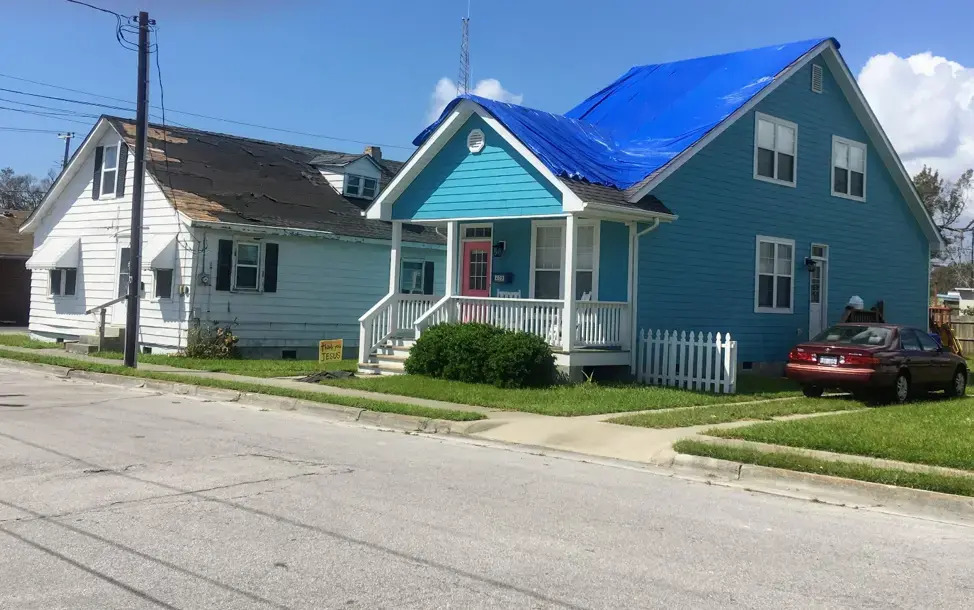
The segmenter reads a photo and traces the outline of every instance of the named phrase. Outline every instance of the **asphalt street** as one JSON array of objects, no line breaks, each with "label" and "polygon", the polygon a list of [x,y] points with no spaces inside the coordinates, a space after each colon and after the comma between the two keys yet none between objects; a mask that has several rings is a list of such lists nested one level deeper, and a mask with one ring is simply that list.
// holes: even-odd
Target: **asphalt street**
[{"label": "asphalt street", "polygon": [[66,380],[0,364],[0,608],[653,608],[969,608],[974,606],[974,530],[965,526],[819,504],[673,478],[624,467],[590,463],[480,445],[462,439],[413,435],[333,422],[314,416]]}]

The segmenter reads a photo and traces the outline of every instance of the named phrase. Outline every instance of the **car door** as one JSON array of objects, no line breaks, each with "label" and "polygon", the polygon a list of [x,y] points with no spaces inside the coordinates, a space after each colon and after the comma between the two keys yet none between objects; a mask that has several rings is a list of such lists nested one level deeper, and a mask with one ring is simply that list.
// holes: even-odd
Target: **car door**
[{"label": "car door", "polygon": [[930,383],[939,384],[946,384],[951,380],[953,371],[953,363],[949,356],[938,344],[933,338],[926,333],[918,329],[914,329],[919,340],[924,357],[927,361],[929,372]]},{"label": "car door", "polygon": [[917,334],[914,329],[908,328],[904,328],[899,331],[900,339],[901,351],[906,365],[910,373],[911,380],[914,385],[926,385],[932,382],[930,378],[930,374],[929,357],[924,353]]}]

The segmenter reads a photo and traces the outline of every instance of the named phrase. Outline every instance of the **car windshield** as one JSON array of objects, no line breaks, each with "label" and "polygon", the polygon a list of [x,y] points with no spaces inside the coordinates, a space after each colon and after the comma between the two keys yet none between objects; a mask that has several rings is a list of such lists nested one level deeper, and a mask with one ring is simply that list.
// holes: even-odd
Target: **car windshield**
[{"label": "car windshield", "polygon": [[814,342],[875,346],[887,344],[891,334],[891,329],[885,327],[869,326],[834,326],[824,331],[814,338]]}]

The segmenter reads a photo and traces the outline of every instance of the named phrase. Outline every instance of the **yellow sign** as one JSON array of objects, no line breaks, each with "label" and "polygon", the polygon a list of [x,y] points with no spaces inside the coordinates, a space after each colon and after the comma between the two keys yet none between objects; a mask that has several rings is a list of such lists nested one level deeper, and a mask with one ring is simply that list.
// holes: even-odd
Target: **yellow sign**
[{"label": "yellow sign", "polygon": [[337,339],[335,340],[323,340],[319,341],[319,361],[324,362],[337,361],[342,359],[343,349],[343,339]]}]

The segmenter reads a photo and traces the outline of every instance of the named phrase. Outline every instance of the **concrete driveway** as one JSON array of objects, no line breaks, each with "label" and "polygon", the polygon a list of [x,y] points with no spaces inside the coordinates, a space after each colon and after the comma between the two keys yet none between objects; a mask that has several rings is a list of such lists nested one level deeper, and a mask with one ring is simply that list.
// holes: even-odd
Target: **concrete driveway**
[{"label": "concrete driveway", "polygon": [[659,476],[627,467],[592,464],[488,447],[450,438],[409,435],[334,423],[315,417],[64,380],[0,365],[0,608],[408,608],[857,607],[968,607],[974,595],[974,531],[963,526],[798,501]]}]

